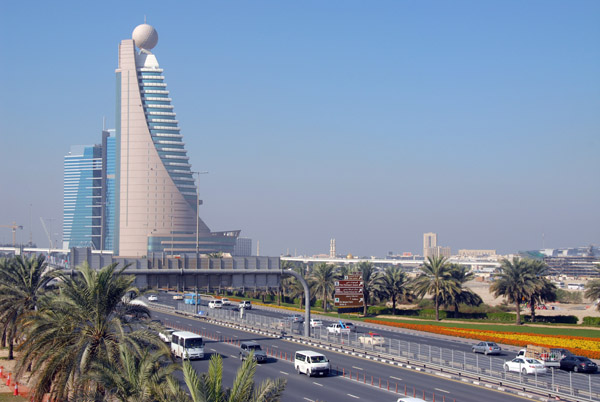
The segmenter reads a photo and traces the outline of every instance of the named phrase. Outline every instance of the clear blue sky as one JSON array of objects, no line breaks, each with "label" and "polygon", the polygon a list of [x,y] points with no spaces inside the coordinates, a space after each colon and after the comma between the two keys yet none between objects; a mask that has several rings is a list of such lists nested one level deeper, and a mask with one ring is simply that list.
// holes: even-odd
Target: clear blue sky
[{"label": "clear blue sky", "polygon": [[[0,10],[0,122],[0,225],[16,221],[26,227],[17,236],[22,243],[29,239],[29,215],[31,209],[33,238],[40,246],[48,244],[38,217],[54,218],[52,232],[61,232],[63,159],[72,144],[99,143],[103,116],[113,128],[118,42],[128,37],[145,16],[160,34],[155,52],[164,72],[194,170],[211,171],[201,178],[202,217],[213,230],[242,229],[242,235],[260,241],[262,255],[328,252],[330,238],[336,238],[339,252],[370,256],[403,251],[422,252],[422,232],[435,231],[443,245],[459,248],[493,248],[503,252],[541,248],[543,232],[547,248],[600,244],[600,1],[278,1],[198,1],[4,2]],[[10,243],[11,231],[1,228],[0,242]]]}]

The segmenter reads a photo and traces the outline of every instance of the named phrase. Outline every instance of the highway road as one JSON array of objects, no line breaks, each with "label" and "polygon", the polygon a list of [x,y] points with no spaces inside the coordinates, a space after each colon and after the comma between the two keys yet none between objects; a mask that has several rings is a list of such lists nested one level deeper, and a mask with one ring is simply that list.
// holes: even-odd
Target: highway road
[{"label": "highway road", "polygon": [[[413,348],[420,344],[423,348],[422,354],[426,355],[427,346],[431,347],[433,356],[438,356],[441,348],[446,355],[447,360],[451,359],[448,355],[452,350],[452,360],[459,361],[464,357],[469,364],[476,364],[480,367],[491,367],[495,375],[503,375],[503,363],[515,357],[518,347],[509,346],[498,356],[492,356],[474,355],[471,350],[471,346],[476,342],[472,340],[448,337],[402,329],[387,329],[383,326],[356,321],[355,324],[359,332],[365,332],[374,331],[382,335],[386,340],[393,339],[411,343]],[[553,379],[551,374],[538,378],[542,382],[550,382],[554,381],[562,387],[572,384],[576,388],[587,391],[591,385],[595,394],[600,393],[600,372],[593,374],[574,374],[571,379],[571,374],[560,370],[554,370]],[[260,306],[256,306],[247,313],[278,319],[288,316],[293,312],[280,311],[272,308],[264,308]],[[172,299],[173,293],[160,292],[158,303],[175,307],[178,302]],[[325,326],[337,321],[327,317],[323,317],[324,326],[320,329],[325,333]],[[506,376],[516,382],[520,381],[519,374],[509,372]],[[201,304],[203,310],[208,310],[207,306],[209,298],[205,297]],[[538,379],[528,378],[527,381],[537,381]],[[235,309],[232,305],[229,309]]]},{"label": "highway road", "polygon": [[[260,381],[264,379],[282,377],[287,379],[288,384],[282,401],[334,401],[338,400],[395,401],[400,395],[395,393],[397,384],[399,393],[404,394],[405,385],[410,396],[414,389],[417,395],[422,397],[424,390],[427,400],[431,401],[434,393],[437,401],[476,402],[484,400],[491,402],[499,401],[506,402],[523,400],[517,396],[463,383],[438,376],[401,368],[374,361],[297,344],[289,341],[267,337],[209,323],[192,318],[155,311],[152,318],[160,319],[163,323],[185,329],[207,332],[225,339],[244,340],[257,340],[270,354],[276,353],[278,358],[270,358],[269,362],[259,365],[255,380]],[[297,375],[289,357],[297,350],[313,350],[323,353],[328,357],[332,366],[346,375],[334,374],[325,378]],[[207,339],[205,351],[209,353],[220,353],[224,358],[224,386],[231,386],[236,372],[240,365],[238,347],[231,344]],[[208,371],[208,358],[198,361],[193,361],[194,368],[199,372]],[[279,353],[288,357],[288,361],[279,358]],[[382,390],[378,387],[380,378],[382,382]],[[371,375],[375,385],[371,386]],[[390,391],[386,391],[389,380]],[[353,379],[349,379],[350,372]]]}]

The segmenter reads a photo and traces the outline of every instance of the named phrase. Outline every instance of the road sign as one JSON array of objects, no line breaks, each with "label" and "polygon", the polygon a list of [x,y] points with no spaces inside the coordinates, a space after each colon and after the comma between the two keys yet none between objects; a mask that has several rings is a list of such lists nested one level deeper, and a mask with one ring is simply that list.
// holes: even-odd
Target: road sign
[{"label": "road sign", "polygon": [[336,307],[358,307],[362,305],[363,303],[363,299],[362,295],[342,295],[338,296],[336,295],[334,299],[334,303]]},{"label": "road sign", "polygon": [[363,289],[365,289],[361,287],[358,287],[354,288],[336,288],[335,291],[335,295],[345,294],[362,295],[363,293]]},{"label": "road sign", "polygon": [[348,287],[362,287],[365,283],[361,280],[341,280],[339,281],[335,281],[334,285],[335,285],[336,288],[341,287],[339,288]]},{"label": "road sign", "polygon": [[344,276],[344,279],[347,280],[362,280],[362,274],[358,273],[359,274],[349,274]]}]

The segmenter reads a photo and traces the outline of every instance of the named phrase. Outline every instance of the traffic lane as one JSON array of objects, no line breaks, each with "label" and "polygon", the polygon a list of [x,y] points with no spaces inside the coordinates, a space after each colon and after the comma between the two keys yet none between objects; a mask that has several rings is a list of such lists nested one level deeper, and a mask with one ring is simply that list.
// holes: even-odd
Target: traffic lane
[{"label": "traffic lane", "polygon": [[[321,400],[357,399],[368,400],[396,400],[397,397],[386,390],[374,389],[367,389],[363,386],[355,384],[346,384],[349,380],[333,375],[326,377],[309,377],[305,375],[298,375],[294,370],[293,364],[287,361],[270,358],[268,362],[257,365],[255,380],[257,384],[267,379],[282,378],[288,380],[283,396],[282,401],[297,401],[301,402]],[[237,371],[241,365],[238,348],[226,343],[207,340],[205,346],[205,359],[192,361],[192,365],[198,373],[207,372],[211,355],[217,353],[223,357],[223,386],[232,387]],[[184,379],[180,372],[177,377],[180,381]],[[340,392],[343,387],[344,391]]]},{"label": "traffic lane", "polygon": [[[577,374],[570,378],[571,373],[560,370],[555,370],[554,375],[554,381],[560,385],[565,386],[571,383],[578,388],[587,389],[589,380],[586,374]],[[226,327],[215,326],[214,330],[217,335],[237,339],[242,334],[248,334],[245,332],[239,332],[236,330],[232,330]],[[502,372],[501,368],[505,361],[513,359],[510,357],[494,357],[481,355],[481,359],[492,359],[496,372]],[[288,356],[298,349],[286,342],[280,346],[276,343],[274,349],[275,353],[281,352],[283,357],[287,352]],[[542,383],[552,381],[552,376],[550,373],[547,375],[542,375],[537,379],[532,379],[533,382],[538,381]],[[182,320],[175,319],[175,323],[182,326],[182,328],[191,329],[193,325],[189,320],[184,323],[182,316]],[[514,381],[519,382],[520,378],[518,374],[508,373],[507,376]],[[596,388],[597,378],[600,378],[600,374],[595,374],[591,380]],[[242,339],[255,339],[250,336]],[[207,329],[203,325],[201,329]],[[470,351],[464,353],[473,354]],[[456,356],[459,361],[460,356]],[[350,371],[351,366],[347,366]]]},{"label": "traffic lane", "polygon": [[[397,382],[399,391],[403,392],[405,388],[409,391],[414,390],[422,394],[423,390],[427,394],[436,393],[445,397],[456,399],[465,402],[479,402],[484,398],[490,401],[512,400],[517,401],[521,399],[510,394],[499,393],[487,388],[481,388],[429,374],[414,371],[348,355],[302,345],[298,345],[290,342],[245,332],[204,322],[198,322],[198,330],[208,331],[214,336],[220,336],[226,339],[255,340],[269,351],[269,355],[275,354],[288,359],[288,364],[293,368],[289,361],[295,351],[304,349],[313,350],[326,355],[332,364],[332,368],[337,369],[345,374],[347,385],[352,387],[350,393],[361,393],[360,389],[365,388],[367,393],[378,388],[370,386],[372,375],[373,383],[378,385],[381,377],[382,386],[386,388],[389,380],[391,389],[395,390]],[[221,344],[228,349],[221,352],[233,354],[239,353],[237,348],[229,344]],[[190,325],[189,321],[196,321],[181,317],[180,324]],[[352,373],[353,381],[346,378]],[[355,380],[358,373],[359,381]],[[168,321],[168,316],[163,319]],[[369,385],[364,385],[366,381]]]}]

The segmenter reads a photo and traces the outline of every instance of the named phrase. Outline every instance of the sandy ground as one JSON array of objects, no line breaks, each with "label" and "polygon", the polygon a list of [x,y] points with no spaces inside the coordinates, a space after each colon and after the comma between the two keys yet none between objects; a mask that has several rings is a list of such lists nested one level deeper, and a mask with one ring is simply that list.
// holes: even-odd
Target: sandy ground
[{"label": "sandy ground", "polygon": [[[8,349],[0,349],[0,364],[3,368],[2,372],[5,377],[9,372],[12,373],[11,378],[11,384],[14,384],[14,368],[16,364],[16,359],[12,360],[7,360],[8,354]],[[6,384],[6,378],[3,378],[0,382],[0,393],[4,393],[13,392],[13,388],[9,388]],[[27,375],[26,377],[18,379],[19,385],[27,383],[28,377]]]},{"label": "sandy ground", "polygon": [[[593,303],[579,304],[546,303],[548,310],[536,310],[536,315],[573,315],[578,317],[581,323],[584,316],[600,317],[600,312],[595,307]],[[496,298],[489,291],[490,282],[485,282],[469,281],[466,285],[480,296],[487,305],[497,305],[503,302],[504,298]],[[524,313],[529,313],[527,309]],[[555,307],[552,311],[551,307]]]}]

